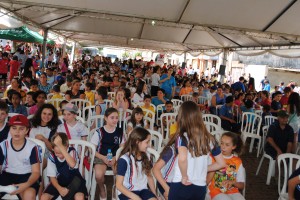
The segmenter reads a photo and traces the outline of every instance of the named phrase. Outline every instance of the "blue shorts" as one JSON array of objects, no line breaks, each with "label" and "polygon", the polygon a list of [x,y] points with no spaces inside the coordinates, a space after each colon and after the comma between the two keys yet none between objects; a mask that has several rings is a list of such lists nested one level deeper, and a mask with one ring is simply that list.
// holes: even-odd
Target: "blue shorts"
[{"label": "blue shorts", "polygon": [[[140,191],[130,191],[137,195],[143,200],[147,200],[152,198],[156,198],[156,197],[151,191],[147,189],[144,189]],[[130,199],[126,196],[122,194],[118,195],[119,199],[122,200],[128,200]]]},{"label": "blue shorts", "polygon": [[[2,174],[0,174],[0,185],[2,186],[6,186],[14,184],[18,184],[27,182],[30,176],[31,176],[31,172],[30,174],[14,174],[6,172],[2,172]],[[40,185],[39,183],[39,179],[38,181],[31,185],[30,187],[32,188],[36,191],[36,195],[37,193]],[[3,193],[1,193],[0,196],[1,197]],[[18,197],[20,200],[19,194]]]},{"label": "blue shorts", "polygon": [[180,182],[176,183],[171,183],[169,194],[169,197],[167,197],[171,200],[205,200],[206,194],[207,189],[206,186],[202,186],[192,185],[194,184],[187,186],[184,185]]}]

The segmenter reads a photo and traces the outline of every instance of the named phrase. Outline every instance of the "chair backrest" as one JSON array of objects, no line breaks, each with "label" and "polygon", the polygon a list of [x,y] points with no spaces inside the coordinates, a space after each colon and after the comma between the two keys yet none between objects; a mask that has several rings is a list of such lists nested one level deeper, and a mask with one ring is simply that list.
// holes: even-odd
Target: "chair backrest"
[{"label": "chair backrest", "polygon": [[155,122],[155,113],[152,111],[147,109],[143,109],[144,113],[144,116],[147,117],[148,117],[154,120]]},{"label": "chair backrest", "polygon": [[209,133],[216,131],[221,131],[222,130],[221,126],[219,126],[216,124],[212,122],[210,122],[204,121],[204,123],[206,127],[206,129],[207,129]]},{"label": "chair backrest", "polygon": [[154,144],[153,146],[155,150],[159,153],[162,151],[162,146],[163,138],[161,134],[162,133],[160,133],[157,131],[152,130],[148,129],[149,133],[150,131],[151,137],[151,142],[152,140]]},{"label": "chair backrest", "polygon": [[173,106],[179,106],[184,102],[182,100],[176,99],[172,99],[171,101],[173,102]]},{"label": "chair backrest", "polygon": [[198,104],[200,104],[204,105],[208,104],[208,98],[207,97],[199,96],[198,99]]},{"label": "chair backrest", "polygon": [[114,101],[113,100],[105,99],[104,101],[106,105],[106,109],[107,108],[113,107],[113,103]]},{"label": "chair backrest", "polygon": [[173,119],[176,119],[177,114],[175,113],[163,113],[160,117],[161,132],[163,137],[163,139],[168,139],[169,137],[169,133],[171,122],[175,120]]},{"label": "chair backrest", "polygon": [[113,92],[108,92],[108,98],[112,100],[116,99],[115,98],[115,94],[117,93]]},{"label": "chair backrest", "polygon": [[95,115],[93,116],[92,116],[88,119],[86,123],[88,129],[89,131],[94,123],[95,123],[95,128],[97,129],[103,126],[104,124],[104,115]]},{"label": "chair backrest", "polygon": [[10,118],[16,115],[19,115],[19,113],[8,113],[8,117]]},{"label": "chair backrest", "polygon": [[[69,102],[74,104],[80,109],[78,110],[83,110],[86,108],[84,107],[90,106],[92,105],[90,101],[81,99],[73,99]],[[82,114],[81,112],[79,116],[82,117],[83,117]]]},{"label": "chair backrest", "polygon": [[233,111],[234,115],[236,118],[236,122],[239,123],[241,122],[241,110],[239,106],[238,105],[234,105],[233,107]]},{"label": "chair backrest", "polygon": [[[92,179],[92,172],[93,172],[92,168],[94,161],[96,149],[95,145],[89,142],[82,140],[69,140],[69,145],[74,145],[76,149],[80,149],[82,151],[78,152],[77,150],[79,157],[79,161],[80,159],[78,170],[79,168],[80,173],[85,173],[81,175],[83,175],[86,181],[86,186],[88,191],[90,191]],[[90,170],[85,170],[85,168],[83,164],[84,159],[87,155],[90,162],[90,166],[91,166]]]},{"label": "chair backrest", "polygon": [[[140,107],[144,106],[144,102],[139,102],[141,103],[136,103],[135,105]],[[150,106],[154,108],[154,111],[156,111],[156,106],[154,104],[150,103]]]},{"label": "chair backrest", "polygon": [[255,114],[260,115],[258,116],[262,116],[263,111],[261,110],[255,110]]},{"label": "chair backrest", "polygon": [[278,117],[273,116],[265,116],[265,125],[269,126],[278,119],[276,118]]},{"label": "chair backrest", "polygon": [[[277,162],[278,166],[278,174],[279,172],[278,179],[278,191],[279,195],[286,194],[287,192],[287,187],[288,179],[294,171],[294,170],[299,168],[300,164],[300,155],[293,154],[289,153],[285,153],[278,156]],[[283,171],[283,175],[281,174]],[[283,170],[282,168],[283,166]],[[283,178],[283,182],[282,180]]]},{"label": "chair backrest", "polygon": [[185,94],[187,95],[181,95],[180,97],[183,102],[186,101],[191,101],[192,99],[192,95]]},{"label": "chair backrest", "polygon": [[217,124],[220,128],[221,126],[221,118],[219,116],[211,114],[203,114],[202,117],[203,121],[206,122],[211,122]]},{"label": "chair backrest", "polygon": [[159,124],[160,116],[160,114],[162,114],[165,107],[165,104],[160,104],[156,106],[156,124]]},{"label": "chair backrest", "polygon": [[143,117],[145,121],[149,124],[149,128],[152,130],[154,130],[154,121],[155,123],[154,119],[146,116]]},{"label": "chair backrest", "polygon": [[209,133],[214,136],[217,142],[220,144],[221,136],[222,138],[223,133],[228,132],[224,130],[216,130]]},{"label": "chair backrest", "polygon": [[87,120],[92,116],[94,115],[95,110],[95,106],[91,105],[92,106],[86,106],[82,111],[82,118],[86,120]]},{"label": "chair backrest", "polygon": [[248,112],[244,112],[242,116],[242,124],[241,131],[245,133],[250,133],[259,135],[262,119],[262,117],[254,113]]}]

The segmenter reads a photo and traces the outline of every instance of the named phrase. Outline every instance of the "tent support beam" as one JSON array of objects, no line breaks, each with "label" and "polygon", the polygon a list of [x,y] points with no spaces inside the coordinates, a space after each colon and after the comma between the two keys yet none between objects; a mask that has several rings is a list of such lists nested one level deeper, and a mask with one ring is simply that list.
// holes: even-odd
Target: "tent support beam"
[{"label": "tent support beam", "polygon": [[44,29],[44,37],[43,41],[42,54],[42,67],[44,67],[46,55],[47,40],[48,33],[48,29]]},{"label": "tent support beam", "polygon": [[208,28],[214,31],[221,36],[232,42],[240,47],[241,47],[243,46],[233,40],[229,38],[223,34],[218,32],[212,28],[210,27]]},{"label": "tent support beam", "polygon": [[177,23],[179,23],[181,21],[182,17],[186,10],[186,9],[188,6],[190,2],[190,0],[187,0],[187,1],[184,8],[183,9],[181,13],[179,19],[178,17]]},{"label": "tent support beam", "polygon": [[186,40],[192,31],[194,27],[194,24],[191,28],[182,42],[183,43],[185,43]]},{"label": "tent support beam", "polygon": [[146,22],[145,18],[141,28],[139,35],[139,39],[141,39],[143,31],[145,24],[145,20]]},{"label": "tent support beam", "polygon": [[288,4],[275,18],[264,27],[262,31],[264,32],[274,24],[283,14],[297,2],[297,0],[294,0]]},{"label": "tent support beam", "polygon": [[66,18],[72,16],[70,15],[66,15],[64,16],[50,20],[45,22],[41,23],[43,25],[54,21]]},{"label": "tent support beam", "polygon": [[76,17],[76,13],[77,14],[81,14],[85,12],[77,12],[77,13],[76,12],[74,16],[68,15],[70,16],[71,16],[71,17],[57,23],[49,27],[50,28],[51,28],[65,22],[72,19]]}]

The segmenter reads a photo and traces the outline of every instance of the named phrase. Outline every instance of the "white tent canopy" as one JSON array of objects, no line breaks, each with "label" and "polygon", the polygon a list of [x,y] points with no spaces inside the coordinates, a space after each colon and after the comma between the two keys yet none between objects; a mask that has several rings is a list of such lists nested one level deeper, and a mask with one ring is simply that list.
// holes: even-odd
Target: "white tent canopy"
[{"label": "white tent canopy", "polygon": [[15,17],[24,22],[42,28],[47,28],[79,43],[83,46],[101,46],[110,45],[173,52],[188,52],[214,50],[226,48],[241,49],[252,47],[272,47],[300,45],[300,25],[297,21],[300,17],[300,2],[296,0],[275,1],[265,0],[228,0],[224,1],[216,0],[50,0],[0,0],[0,6],[3,14]]}]

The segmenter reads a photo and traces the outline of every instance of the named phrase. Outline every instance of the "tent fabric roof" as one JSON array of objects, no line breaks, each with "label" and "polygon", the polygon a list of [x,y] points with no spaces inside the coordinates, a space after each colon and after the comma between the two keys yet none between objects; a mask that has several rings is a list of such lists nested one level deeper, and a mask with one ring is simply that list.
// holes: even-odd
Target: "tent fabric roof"
[{"label": "tent fabric roof", "polygon": [[109,45],[148,49],[160,51],[192,51],[212,50],[226,48],[238,48],[299,45],[300,27],[298,20],[300,16],[300,2],[296,0],[277,1],[261,0],[228,0],[224,1],[214,0],[125,0],[53,0],[49,1],[43,0],[1,0],[0,7],[7,11],[9,15],[13,15],[27,23],[43,28],[47,28],[79,42],[82,46]]},{"label": "tent fabric roof", "polygon": [[[8,29],[1,29],[0,32],[0,39],[7,39],[15,41],[19,41],[33,43],[38,43],[42,44],[43,42],[43,36],[36,32],[30,30],[26,27],[24,26],[22,26],[18,28]],[[55,42],[52,40],[47,40],[47,44],[51,45],[55,45]]]}]

